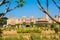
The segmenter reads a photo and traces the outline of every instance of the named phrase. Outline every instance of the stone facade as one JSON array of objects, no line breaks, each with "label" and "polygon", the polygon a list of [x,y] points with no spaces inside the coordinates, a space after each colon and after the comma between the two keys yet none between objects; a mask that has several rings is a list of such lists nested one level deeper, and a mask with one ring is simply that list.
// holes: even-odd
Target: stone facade
[{"label": "stone facade", "polygon": [[[7,25],[12,24],[12,25],[19,24],[23,24],[23,22],[27,22],[25,23],[30,24],[32,21],[35,25],[37,21],[38,22],[45,22],[52,23],[54,22],[50,19],[49,21],[48,16],[47,14],[46,17],[41,17],[36,20],[34,17],[35,16],[31,16],[29,19],[25,16],[24,15],[21,19],[19,18],[8,18],[7,23]],[[55,18],[55,20],[60,22],[60,15],[57,15]]]},{"label": "stone facade", "polygon": [[27,22],[25,23],[30,24],[31,22],[36,23],[34,17],[32,16],[28,19],[27,20],[26,16],[24,16],[20,19],[21,18],[8,18],[7,23],[7,25],[12,24],[12,25],[17,24],[23,24],[23,22]]},{"label": "stone facade", "polygon": [[7,26],[9,24],[15,25],[13,24],[20,24],[21,23],[21,19],[15,18],[8,18],[7,22]]}]

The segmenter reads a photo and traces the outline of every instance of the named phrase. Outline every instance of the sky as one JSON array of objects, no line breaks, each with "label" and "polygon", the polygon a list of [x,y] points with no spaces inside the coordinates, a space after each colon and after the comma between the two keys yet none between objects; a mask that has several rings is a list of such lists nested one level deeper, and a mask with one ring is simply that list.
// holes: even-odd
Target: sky
[{"label": "sky", "polygon": [[[38,7],[38,5],[37,0],[24,0],[25,2],[24,6],[19,8],[14,9],[13,11],[8,12],[5,16],[5,17],[18,18],[22,18],[22,16],[27,16],[25,17],[30,18],[30,16],[34,16],[34,18],[45,17],[45,13],[42,12]],[[60,14],[60,11],[59,10],[51,0],[49,0],[49,9],[48,9],[51,16],[54,17],[56,17],[54,16]],[[46,0],[41,0],[41,2],[42,6],[46,9]],[[11,7],[12,7],[18,4],[15,4],[12,0]],[[55,1],[58,3],[59,6],[60,2],[57,0]],[[4,6],[0,8],[1,10],[4,9]]]}]

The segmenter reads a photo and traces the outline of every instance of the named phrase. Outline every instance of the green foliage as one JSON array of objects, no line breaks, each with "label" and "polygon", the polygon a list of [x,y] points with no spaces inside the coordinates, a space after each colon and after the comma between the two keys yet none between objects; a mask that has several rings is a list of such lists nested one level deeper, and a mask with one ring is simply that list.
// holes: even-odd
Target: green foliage
[{"label": "green foliage", "polygon": [[21,35],[20,34],[19,40],[24,40],[23,36]]},{"label": "green foliage", "polygon": [[20,24],[15,24],[15,28],[17,25],[18,29]]},{"label": "green foliage", "polygon": [[4,40],[1,38],[0,36],[0,40]]},{"label": "green foliage", "polygon": [[30,24],[33,28],[34,23],[32,22]]},{"label": "green foliage", "polygon": [[[13,6],[13,8],[10,8],[11,5],[13,5],[11,4],[12,0],[3,0],[2,3],[0,3],[1,8],[4,3],[5,7],[4,8],[5,8],[4,12],[1,12],[0,16],[2,18],[3,16],[5,16],[6,13],[9,12],[19,7],[22,7],[24,5],[24,1],[23,0],[14,0],[15,3],[16,3],[17,5]],[[6,4],[6,3],[8,3]],[[9,6],[8,6],[9,5]],[[6,8],[5,7],[6,7]],[[3,10],[3,9],[2,10]]]},{"label": "green foliage", "polygon": [[18,28],[17,33],[23,33],[28,32],[24,29],[19,29]]},{"label": "green foliage", "polygon": [[47,27],[42,27],[42,30],[46,31],[47,29]]},{"label": "green foliage", "polygon": [[1,13],[0,16],[1,18],[1,15],[4,15],[4,13]]},{"label": "green foliage", "polygon": [[30,32],[37,33],[41,33],[43,31],[39,28],[35,27],[36,28],[23,28],[17,29],[17,33],[32,33]]},{"label": "green foliage", "polygon": [[2,33],[2,29],[0,29],[0,35]]},{"label": "green foliage", "polygon": [[25,28],[26,26],[26,22],[23,22],[23,24],[22,24]]},{"label": "green foliage", "polygon": [[23,25],[26,25],[26,22],[23,22]]},{"label": "green foliage", "polygon": [[19,40],[28,40],[25,38],[21,35],[20,34]]},{"label": "green foliage", "polygon": [[54,28],[55,33],[58,33],[58,28]]},{"label": "green foliage", "polygon": [[47,27],[47,24],[49,23],[36,23],[35,25],[38,27]]},{"label": "green foliage", "polygon": [[33,32],[41,33],[42,31],[42,29],[40,28],[33,28]]},{"label": "green foliage", "polygon": [[22,0],[20,0],[19,6],[17,7],[23,7],[24,5],[24,1]]},{"label": "green foliage", "polygon": [[[26,38],[23,38],[23,36],[21,34],[19,38],[18,37],[6,37],[6,38],[3,38],[3,40],[28,40]],[[2,38],[1,39],[2,39]]]},{"label": "green foliage", "polygon": [[56,24],[51,24],[51,28],[52,28],[56,27]]},{"label": "green foliage", "polygon": [[4,20],[0,20],[0,24],[3,25],[4,24]]},{"label": "green foliage", "polygon": [[7,17],[6,19],[6,17],[2,17],[4,18],[0,19],[0,23],[1,25],[6,24]]},{"label": "green foliage", "polygon": [[60,32],[60,28],[58,28],[59,33]]},{"label": "green foliage", "polygon": [[36,34],[38,35],[33,35],[35,34],[31,35],[30,40],[41,40],[40,35]]},{"label": "green foliage", "polygon": [[4,33],[2,31],[4,30],[0,29],[0,37],[2,37],[2,33]]},{"label": "green foliage", "polygon": [[59,38],[56,38],[56,36],[52,37],[51,35],[51,40],[60,40]]}]

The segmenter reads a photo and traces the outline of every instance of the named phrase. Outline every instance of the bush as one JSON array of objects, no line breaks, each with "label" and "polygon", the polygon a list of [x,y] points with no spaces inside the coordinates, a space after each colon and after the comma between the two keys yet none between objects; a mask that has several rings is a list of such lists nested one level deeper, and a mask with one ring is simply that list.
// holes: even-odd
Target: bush
[{"label": "bush", "polygon": [[55,37],[57,36],[52,37],[51,35],[51,40],[58,40],[60,39]]},{"label": "bush", "polygon": [[0,29],[0,37],[2,37],[2,33],[4,33],[2,31],[4,30]]},{"label": "bush", "polygon": [[4,40],[1,38],[0,36],[0,40]]},{"label": "bush", "polygon": [[42,27],[42,30],[46,31],[48,29],[46,27]]},{"label": "bush", "polygon": [[28,33],[32,32],[37,33],[41,33],[42,32],[41,28],[19,28],[21,29],[17,29],[17,33]]},{"label": "bush", "polygon": [[60,32],[60,28],[58,28],[59,33]]},{"label": "bush", "polygon": [[55,28],[56,26],[56,24],[51,24],[51,28]]},{"label": "bush", "polygon": [[20,33],[22,31],[19,29],[17,29],[17,33]]},{"label": "bush", "polygon": [[23,38],[22,34],[21,36],[20,34],[19,40],[28,40],[25,38]]},{"label": "bush", "polygon": [[22,29],[17,29],[17,33],[28,33],[29,31],[29,30],[25,28],[20,28]]},{"label": "bush", "polygon": [[33,32],[41,33],[42,32],[41,28],[35,28],[34,27]]},{"label": "bush", "polygon": [[36,34],[38,35],[31,35],[30,40],[41,40],[40,35]]},{"label": "bush", "polygon": [[54,28],[55,33],[58,33],[58,28]]}]

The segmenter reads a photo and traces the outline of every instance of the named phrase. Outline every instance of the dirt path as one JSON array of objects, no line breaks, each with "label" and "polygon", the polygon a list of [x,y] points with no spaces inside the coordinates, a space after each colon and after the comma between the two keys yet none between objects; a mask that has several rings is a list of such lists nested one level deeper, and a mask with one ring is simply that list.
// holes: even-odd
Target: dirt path
[{"label": "dirt path", "polygon": [[18,36],[17,32],[15,31],[17,30],[13,30],[9,31],[3,31],[3,35],[2,33],[3,37],[10,36]]}]

